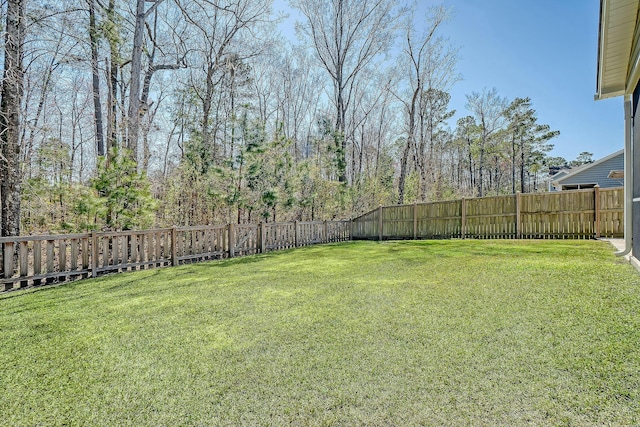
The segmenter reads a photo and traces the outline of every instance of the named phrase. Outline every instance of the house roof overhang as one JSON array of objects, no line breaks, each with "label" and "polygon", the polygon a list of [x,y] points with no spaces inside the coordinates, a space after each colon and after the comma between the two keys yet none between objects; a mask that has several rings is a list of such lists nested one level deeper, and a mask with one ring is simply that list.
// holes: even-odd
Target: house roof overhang
[{"label": "house roof overhang", "polygon": [[600,0],[600,20],[598,50],[597,81],[595,99],[597,100],[631,94],[640,78],[640,43],[638,43],[638,11],[640,3],[638,0]]}]

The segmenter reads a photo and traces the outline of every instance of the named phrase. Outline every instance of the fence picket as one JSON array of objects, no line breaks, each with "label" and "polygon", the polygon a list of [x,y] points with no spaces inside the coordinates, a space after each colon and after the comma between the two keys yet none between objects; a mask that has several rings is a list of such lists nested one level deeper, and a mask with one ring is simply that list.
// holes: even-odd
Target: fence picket
[{"label": "fence picket", "polygon": [[78,250],[77,243],[78,243],[77,239],[72,239],[70,243],[71,247],[71,251],[70,268],[71,271],[75,271],[77,270]]},{"label": "fence picket", "polygon": [[[34,241],[33,249],[34,269],[34,276],[37,276],[41,274],[42,258],[41,241]],[[39,286],[41,283],[41,279],[34,279],[34,286]]]},{"label": "fence picket", "polygon": [[66,254],[67,250],[66,241],[65,239],[61,239],[59,240],[58,241],[58,253],[59,251],[58,260],[58,271],[62,273],[67,271],[66,264]]}]

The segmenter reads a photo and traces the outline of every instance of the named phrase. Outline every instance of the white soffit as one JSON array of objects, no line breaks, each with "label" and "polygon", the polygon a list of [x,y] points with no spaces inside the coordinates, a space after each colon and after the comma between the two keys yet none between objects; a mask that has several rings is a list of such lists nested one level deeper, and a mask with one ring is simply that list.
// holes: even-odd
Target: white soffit
[{"label": "white soffit", "polygon": [[601,99],[624,95],[635,87],[635,81],[628,85],[630,78],[638,79],[636,75],[640,70],[640,63],[636,64],[640,47],[634,41],[636,31],[638,10],[640,1],[636,0],[601,0],[600,29],[598,47],[597,88],[596,99]]}]

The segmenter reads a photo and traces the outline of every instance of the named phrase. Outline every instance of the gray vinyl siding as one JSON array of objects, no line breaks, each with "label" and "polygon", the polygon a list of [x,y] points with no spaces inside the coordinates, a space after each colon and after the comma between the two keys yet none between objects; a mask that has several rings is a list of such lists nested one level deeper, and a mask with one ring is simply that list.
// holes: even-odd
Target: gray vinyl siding
[{"label": "gray vinyl siding", "polygon": [[624,156],[622,152],[621,154],[601,163],[591,167],[587,167],[583,170],[568,178],[559,180],[560,185],[596,184],[597,184],[602,188],[619,187],[623,186],[623,179],[611,179],[607,177],[612,170],[624,170]]}]

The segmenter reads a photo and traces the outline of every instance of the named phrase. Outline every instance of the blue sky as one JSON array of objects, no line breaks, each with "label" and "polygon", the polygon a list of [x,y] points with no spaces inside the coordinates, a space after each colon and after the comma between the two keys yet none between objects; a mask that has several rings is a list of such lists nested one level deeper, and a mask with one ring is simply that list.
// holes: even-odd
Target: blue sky
[{"label": "blue sky", "polygon": [[[443,2],[418,1],[419,17],[424,15],[430,5],[443,4],[452,10],[452,18],[443,29],[443,35],[460,48],[460,58],[457,69],[463,78],[451,90],[451,107],[457,110],[452,126],[458,118],[468,114],[465,109],[466,94],[486,88],[496,88],[501,96],[505,96],[510,100],[516,97],[530,97],[537,112],[540,123],[544,123],[561,132],[560,136],[552,141],[555,147],[552,154],[572,160],[582,151],[593,152],[596,159],[622,148],[624,143],[623,108],[622,98],[595,102],[593,98],[595,92],[599,11],[599,0],[447,0]],[[292,31],[296,15],[292,13],[290,19],[281,26],[284,32]],[[274,9],[288,11],[285,0],[275,0]]]}]

